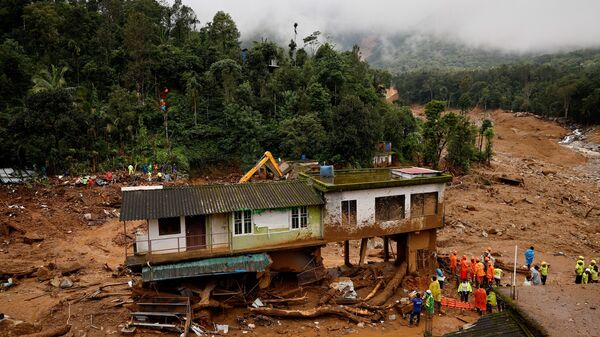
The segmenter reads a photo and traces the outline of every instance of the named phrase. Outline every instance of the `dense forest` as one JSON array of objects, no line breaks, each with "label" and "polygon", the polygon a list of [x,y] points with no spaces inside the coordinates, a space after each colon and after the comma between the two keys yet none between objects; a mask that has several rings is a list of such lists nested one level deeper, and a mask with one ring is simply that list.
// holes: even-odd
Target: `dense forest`
[{"label": "dense forest", "polygon": [[[317,34],[308,38],[305,48],[298,48],[294,39],[286,50],[269,41],[255,42],[249,49],[241,50],[237,27],[228,14],[217,12],[212,21],[200,25],[191,9],[177,0],[171,7],[152,0],[106,0],[102,1],[4,1],[0,14],[2,41],[0,48],[1,141],[0,162],[18,166],[47,166],[50,171],[100,169],[150,161],[166,162],[177,161],[182,168],[223,162],[246,163],[254,161],[267,149],[283,157],[298,158],[303,154],[310,158],[353,164],[366,164],[383,135],[382,120],[401,114],[398,110],[384,103],[380,90],[390,85],[390,75],[371,68],[360,60],[358,48],[340,53],[326,44],[319,43]],[[292,22],[289,35],[294,38]]]},{"label": "dense forest", "polygon": [[468,110],[475,106],[485,109],[501,108],[506,110],[531,112],[548,117],[564,117],[585,124],[600,123],[600,52],[596,50],[585,50],[571,53],[541,56],[528,60],[492,67],[488,69],[466,70],[433,69],[408,72],[397,76],[394,80],[402,100],[406,103],[424,103],[434,99],[446,100],[448,106]]},{"label": "dense forest", "polygon": [[361,57],[359,47],[343,52],[319,41],[319,31],[302,38],[295,35],[295,23],[290,23],[290,43],[285,48],[267,40],[256,41],[248,49],[240,47],[240,34],[234,21],[224,12],[216,13],[211,22],[199,23],[193,11],[178,0],[171,4],[151,0],[45,1],[21,1],[2,1],[0,9],[0,160],[5,166],[41,168],[50,173],[80,174],[151,162],[176,163],[180,169],[222,165],[247,166],[268,149],[281,158],[297,159],[302,156],[345,166],[369,166],[378,141],[391,141],[400,160],[420,162],[437,166],[447,148],[447,164],[466,170],[472,160],[486,160],[483,151],[475,151],[476,128],[464,116],[449,114],[443,117],[444,102],[431,102],[427,122],[416,121],[408,108],[386,103],[382,92],[392,83],[388,72],[371,68]]}]

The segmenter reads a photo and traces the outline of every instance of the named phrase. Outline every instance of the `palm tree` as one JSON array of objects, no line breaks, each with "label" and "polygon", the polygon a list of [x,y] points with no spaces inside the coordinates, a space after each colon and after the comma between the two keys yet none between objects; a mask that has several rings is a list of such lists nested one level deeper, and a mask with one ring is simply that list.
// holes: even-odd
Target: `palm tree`
[{"label": "palm tree", "polygon": [[197,125],[197,103],[199,96],[200,84],[200,80],[197,74],[192,71],[188,71],[183,74],[183,79],[185,82],[185,89],[186,93],[192,101],[194,114],[194,125]]},{"label": "palm tree", "polygon": [[42,70],[32,78],[34,85],[32,89],[32,93],[36,93],[61,89],[66,87],[66,81],[64,78],[64,74],[70,69],[66,66],[61,67],[60,69],[52,64],[49,72],[46,68]]}]

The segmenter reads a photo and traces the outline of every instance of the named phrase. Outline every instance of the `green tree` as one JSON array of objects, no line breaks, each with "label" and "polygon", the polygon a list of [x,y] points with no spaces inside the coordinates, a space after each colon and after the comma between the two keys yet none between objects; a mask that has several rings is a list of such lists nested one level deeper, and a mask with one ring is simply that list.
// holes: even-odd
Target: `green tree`
[{"label": "green tree", "polygon": [[442,152],[447,142],[447,135],[448,131],[446,125],[440,122],[441,115],[445,108],[445,101],[432,100],[425,107],[426,121],[424,125],[423,135],[424,139],[424,160],[434,168],[438,167]]},{"label": "green tree", "polygon": [[43,69],[36,75],[31,79],[34,84],[32,91],[34,93],[39,93],[45,91],[53,91],[66,88],[66,81],[64,77],[65,73],[69,70],[67,66],[64,66],[60,69],[52,64],[50,70]]},{"label": "green tree", "polygon": [[379,116],[362,102],[357,96],[350,95],[343,97],[339,105],[334,108],[333,115],[333,124],[335,127],[330,134],[330,142],[329,151],[330,159],[334,162],[343,163],[353,165],[362,165],[367,166],[371,164],[376,145],[380,138],[380,132],[379,128],[380,124]]},{"label": "green tree", "polygon": [[402,107],[398,108],[391,105],[385,112],[383,119],[383,139],[392,143],[392,147],[397,153],[400,160],[406,160],[411,161],[416,159],[417,150],[413,141],[414,133],[417,132],[417,123],[409,107]]},{"label": "green tree", "polygon": [[493,139],[495,135],[493,128],[490,127],[485,130],[484,135],[486,142],[485,150],[483,154],[483,157],[489,166],[493,155]]},{"label": "green tree", "polygon": [[324,150],[326,139],[326,134],[322,124],[316,114],[309,114],[305,115],[292,117],[282,120],[279,125],[279,137],[281,141],[280,147],[283,153],[287,157],[297,159],[303,154],[312,159],[320,159]]},{"label": "green tree", "polygon": [[459,116],[452,113],[448,113],[442,118],[443,122],[448,130],[447,158],[447,162],[450,167],[460,172],[465,173],[469,171],[471,162],[475,159],[476,150],[475,145],[477,131],[476,127],[472,124],[466,116]]}]

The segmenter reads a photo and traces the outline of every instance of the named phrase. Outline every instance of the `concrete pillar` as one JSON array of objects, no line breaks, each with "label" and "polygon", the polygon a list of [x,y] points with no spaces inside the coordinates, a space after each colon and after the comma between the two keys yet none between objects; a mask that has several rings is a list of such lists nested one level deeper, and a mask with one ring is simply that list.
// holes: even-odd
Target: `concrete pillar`
[{"label": "concrete pillar", "polygon": [[360,254],[359,265],[361,265],[364,263],[368,246],[368,238],[363,238],[361,239]]},{"label": "concrete pillar", "polygon": [[347,241],[344,241],[344,262],[346,266],[351,267],[352,267],[352,264],[350,262],[350,251],[349,240],[345,240]]},{"label": "concrete pillar", "polygon": [[390,261],[389,260],[389,238],[387,235],[383,237],[384,243],[384,262]]}]

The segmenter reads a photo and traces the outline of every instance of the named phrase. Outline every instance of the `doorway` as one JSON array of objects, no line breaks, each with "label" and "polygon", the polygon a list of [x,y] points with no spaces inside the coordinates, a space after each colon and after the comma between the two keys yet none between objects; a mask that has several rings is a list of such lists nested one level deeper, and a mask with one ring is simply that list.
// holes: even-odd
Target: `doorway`
[{"label": "doorway", "polygon": [[205,249],[207,240],[206,239],[206,215],[195,215],[193,216],[185,216],[186,234],[186,250],[190,250]]}]

